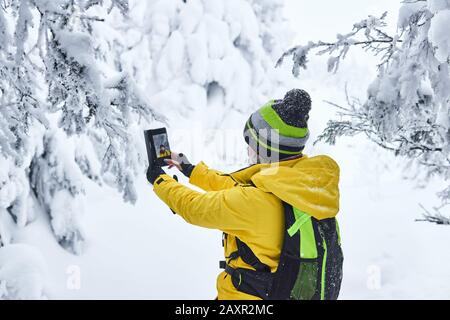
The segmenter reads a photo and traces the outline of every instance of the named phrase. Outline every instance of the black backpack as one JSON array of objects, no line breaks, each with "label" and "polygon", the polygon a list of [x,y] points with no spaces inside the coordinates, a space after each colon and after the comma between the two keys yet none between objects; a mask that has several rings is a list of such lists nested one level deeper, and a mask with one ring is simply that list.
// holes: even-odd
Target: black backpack
[{"label": "black backpack", "polygon": [[[343,255],[340,243],[339,227],[336,218],[318,220],[284,202],[285,234],[278,267],[275,273],[271,273],[270,267],[261,262],[246,244],[236,237],[237,250],[229,256],[227,261],[221,261],[220,266],[231,276],[232,282],[237,290],[266,300],[336,300],[339,294],[342,278]],[[256,270],[233,268],[228,264],[239,257]]]}]

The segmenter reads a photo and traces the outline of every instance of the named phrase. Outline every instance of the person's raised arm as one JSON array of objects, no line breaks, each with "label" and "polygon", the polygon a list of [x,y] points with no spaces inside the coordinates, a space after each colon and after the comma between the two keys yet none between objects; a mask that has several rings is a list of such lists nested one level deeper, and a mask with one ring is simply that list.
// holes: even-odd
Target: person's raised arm
[{"label": "person's raised arm", "polygon": [[258,198],[257,192],[262,192],[253,187],[238,187],[220,191],[214,191],[203,193],[195,191],[179,183],[167,175],[160,175],[154,183],[154,190],[160,199],[166,203],[169,207],[186,221],[191,224],[212,229],[218,229],[227,233],[245,237],[255,230],[258,222],[257,215],[264,208],[257,208],[262,204],[251,201]]},{"label": "person's raised arm", "polygon": [[211,169],[203,162],[201,162],[195,166],[191,164],[185,155],[181,153],[179,154],[172,152],[172,159],[165,161],[169,164],[169,168],[176,166],[184,175],[188,177],[190,183],[206,191],[217,191],[231,188],[232,187],[238,185],[238,182],[236,181],[229,175],[216,170]]}]

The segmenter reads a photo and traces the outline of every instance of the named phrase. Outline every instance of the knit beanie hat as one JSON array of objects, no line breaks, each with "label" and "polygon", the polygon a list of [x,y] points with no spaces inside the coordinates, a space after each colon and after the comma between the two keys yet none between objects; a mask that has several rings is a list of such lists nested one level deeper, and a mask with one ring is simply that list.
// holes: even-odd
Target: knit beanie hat
[{"label": "knit beanie hat", "polygon": [[245,126],[244,133],[245,142],[262,158],[273,162],[301,154],[309,137],[309,131],[307,125],[311,108],[311,100],[310,96],[306,91],[299,89],[294,89],[286,93],[284,100],[274,100],[270,101],[251,115]]}]

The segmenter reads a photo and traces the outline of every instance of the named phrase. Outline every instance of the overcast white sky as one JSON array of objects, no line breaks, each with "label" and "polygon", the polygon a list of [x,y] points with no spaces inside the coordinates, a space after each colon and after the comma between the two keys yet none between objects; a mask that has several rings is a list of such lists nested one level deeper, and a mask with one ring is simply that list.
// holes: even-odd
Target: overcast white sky
[{"label": "overcast white sky", "polygon": [[398,12],[402,0],[286,0],[286,8],[285,15],[289,20],[292,28],[296,33],[296,42],[305,43],[311,40],[332,40],[337,33],[346,33],[351,31],[353,23],[363,19],[369,15],[379,15],[388,10],[389,21],[395,31]]}]

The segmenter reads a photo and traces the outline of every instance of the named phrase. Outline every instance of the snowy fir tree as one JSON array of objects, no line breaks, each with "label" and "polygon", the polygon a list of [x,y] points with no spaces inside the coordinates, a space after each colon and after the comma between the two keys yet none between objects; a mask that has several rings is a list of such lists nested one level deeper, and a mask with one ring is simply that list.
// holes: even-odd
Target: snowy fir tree
[{"label": "snowy fir tree", "polygon": [[[85,179],[90,179],[99,184],[107,184],[119,189],[125,201],[135,202],[134,179],[137,173],[142,171],[142,163],[130,140],[132,130],[143,119],[148,122],[158,117],[129,75],[121,69],[112,58],[115,48],[114,44],[99,40],[97,32],[107,32],[103,17],[110,15],[127,19],[128,3],[122,0],[100,1],[68,1],[12,0],[2,2],[0,13],[0,119],[2,136],[0,154],[0,245],[7,247],[13,243],[15,231],[33,221],[37,207],[48,213],[52,230],[58,242],[69,251],[78,254],[82,252],[84,236],[80,221],[83,201]],[[0,296],[11,297],[21,296],[20,290],[13,285],[21,282],[0,277],[2,289]],[[11,257],[0,262],[8,263]]]},{"label": "snowy fir tree", "polygon": [[[293,73],[298,75],[302,68],[307,68],[310,54],[329,55],[328,68],[329,72],[336,72],[349,50],[354,47],[360,47],[380,57],[377,77],[368,88],[366,101],[348,97],[348,106],[334,105],[338,108],[340,120],[331,120],[319,140],[334,144],[339,136],[351,136],[362,133],[379,146],[407,159],[407,167],[417,172],[426,179],[437,175],[450,182],[450,35],[447,30],[450,23],[450,0],[418,0],[416,1],[405,1],[400,10],[398,21],[398,33],[391,35],[386,31],[386,13],[379,17],[370,16],[366,19],[354,24],[352,32],[345,34],[338,34],[335,42],[318,41],[294,47],[282,55],[278,63],[282,63],[284,58],[291,56],[293,60]],[[438,194],[442,199],[442,206],[435,208],[435,212],[426,211],[425,220],[443,224],[450,224],[450,220],[439,211],[450,203],[450,186]]]},{"label": "snowy fir tree", "polygon": [[127,202],[135,203],[137,195],[135,188],[136,177],[144,173],[146,163],[142,140],[142,129],[152,123],[169,124],[177,119],[196,120],[196,111],[220,104],[209,120],[217,127],[230,112],[241,113],[255,109],[274,95],[286,80],[286,75],[273,65],[285,48],[291,36],[282,15],[282,1],[228,0],[165,0],[143,1],[111,0],[5,0],[0,3],[0,292],[0,298],[38,298],[45,295],[42,280],[45,262],[33,247],[15,244],[15,234],[36,220],[36,211],[43,210],[48,216],[52,232],[60,245],[74,254],[82,254],[86,236],[82,224],[87,181],[91,180],[101,187],[108,186],[115,188]]}]

